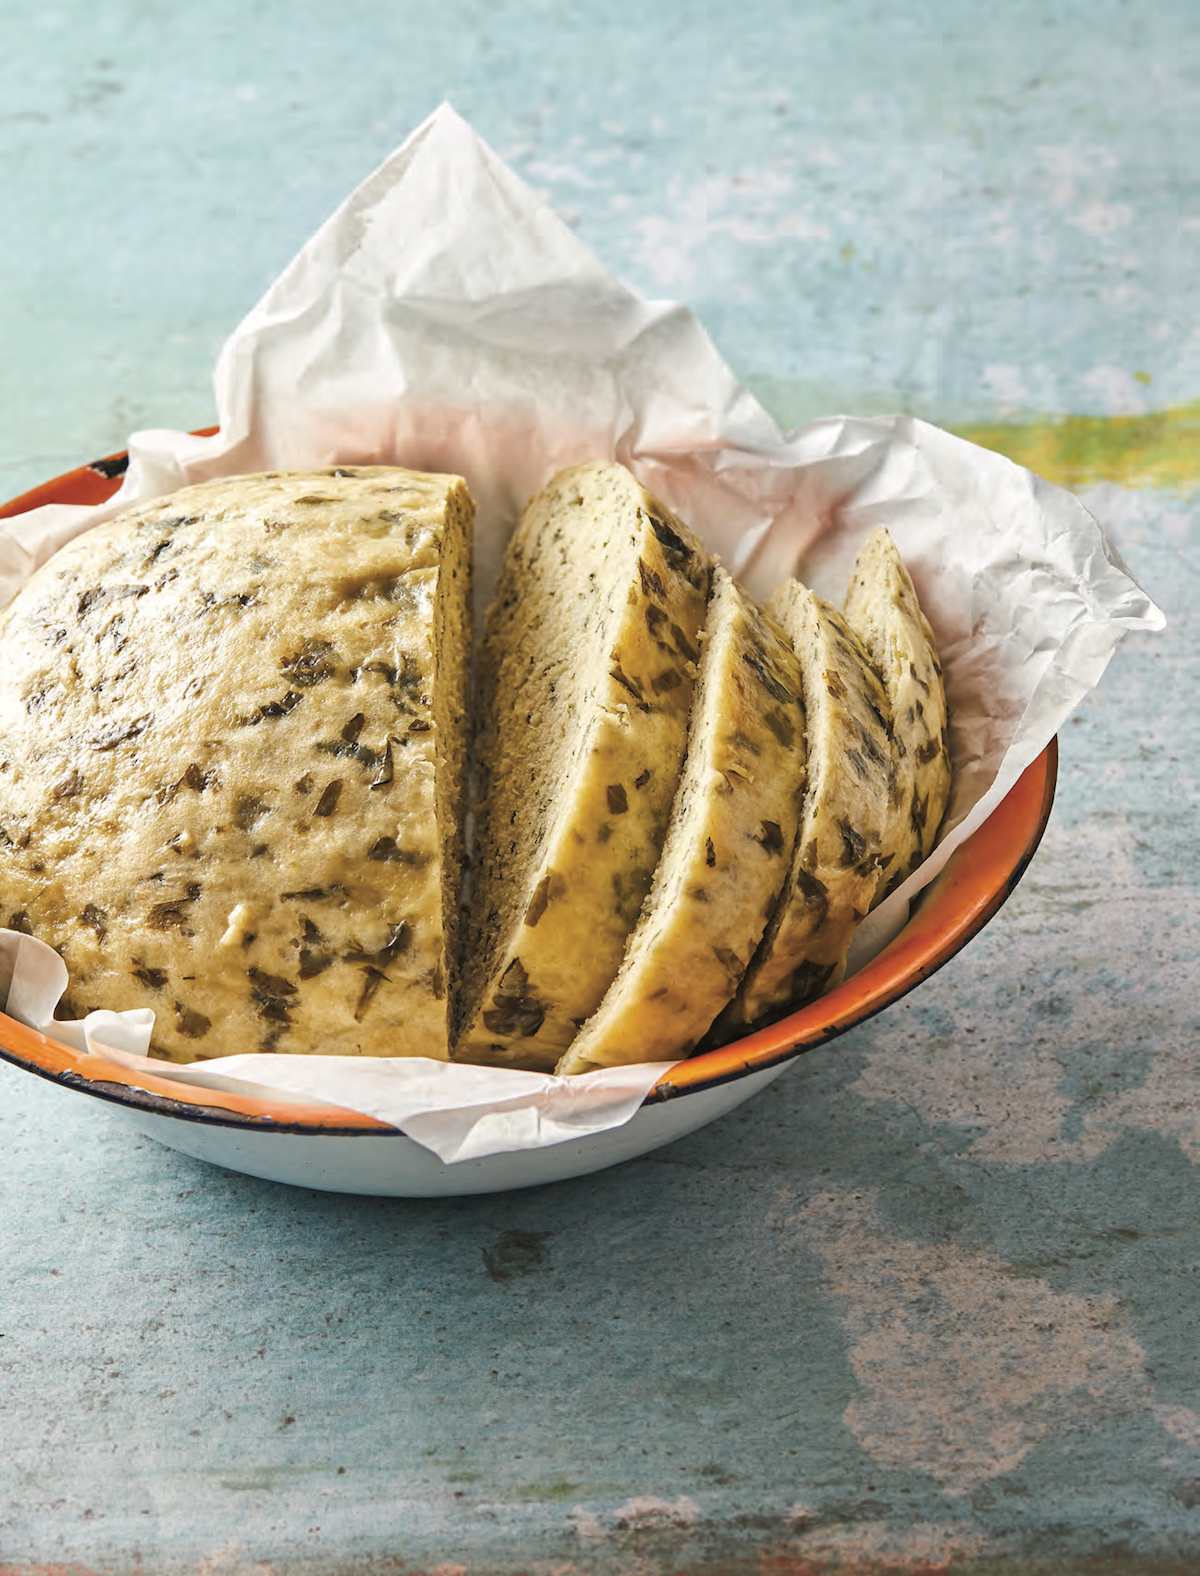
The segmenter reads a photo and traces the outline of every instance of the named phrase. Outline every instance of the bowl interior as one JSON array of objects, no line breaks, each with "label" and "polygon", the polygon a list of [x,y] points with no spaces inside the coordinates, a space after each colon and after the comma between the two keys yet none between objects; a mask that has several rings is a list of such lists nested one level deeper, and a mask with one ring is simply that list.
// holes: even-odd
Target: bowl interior
[{"label": "bowl interior", "polygon": [[[649,1098],[661,1100],[703,1089],[770,1067],[828,1041],[896,1001],[952,957],[983,927],[1015,888],[1038,845],[1052,806],[1057,770],[1057,744],[1054,740],[1030,766],[985,824],[957,849],[935,881],[924,891],[908,924],[888,947],[843,985],[789,1016],[742,1039],[679,1064],[660,1080]],[[0,1057],[36,1073],[107,1100],[190,1119],[268,1130],[340,1133],[394,1131],[376,1119],[339,1108],[204,1088],[182,1096],[180,1085],[68,1047],[0,1014]],[[119,488],[125,455],[115,455],[57,477],[0,507],[0,519],[49,503],[96,505],[105,502]]]}]

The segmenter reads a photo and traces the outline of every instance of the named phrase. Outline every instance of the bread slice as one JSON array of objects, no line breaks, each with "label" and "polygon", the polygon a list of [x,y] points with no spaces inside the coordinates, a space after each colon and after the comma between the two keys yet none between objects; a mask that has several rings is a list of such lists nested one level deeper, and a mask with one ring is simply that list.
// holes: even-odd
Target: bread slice
[{"label": "bread slice", "polygon": [[935,638],[920,606],[910,577],[888,531],[880,526],[870,533],[859,552],[845,602],[846,618],[859,636],[882,679],[891,708],[897,767],[885,846],[894,856],[876,896],[876,902],[911,874],[931,851],[949,799],[951,771],[947,729],[948,715]]},{"label": "bread slice", "polygon": [[766,606],[792,641],[800,665],[808,728],[808,783],[794,855],[786,885],[736,999],[721,1019],[716,1038],[729,1039],[753,1024],[767,1022],[841,982],[852,933],[869,908],[880,878],[895,765],[890,735],[888,702],[881,683],[855,634],[839,611],[794,579],[777,589]]},{"label": "bread slice", "polygon": [[631,1062],[672,1060],[688,1055],[736,990],[784,882],[794,843],[805,779],[804,713],[798,663],[790,646],[723,569],[715,570],[684,768],[655,880],[614,982],[557,1067],[561,1075]]},{"label": "bread slice", "polygon": [[36,934],[61,951],[72,978],[69,1010],[153,1008],[155,1053],[180,1062],[259,1050],[446,1058],[450,972],[458,907],[473,505],[462,480],[387,468],[345,468],[208,481],[131,512],[72,541],[24,586],[0,620],[0,924]]},{"label": "bread slice", "polygon": [[561,473],[527,506],[510,541],[487,622],[480,664],[482,718],[475,865],[456,1059],[550,1070],[554,1067],[613,979],[657,865],[683,758],[711,566],[700,542],[619,465],[594,461]]}]

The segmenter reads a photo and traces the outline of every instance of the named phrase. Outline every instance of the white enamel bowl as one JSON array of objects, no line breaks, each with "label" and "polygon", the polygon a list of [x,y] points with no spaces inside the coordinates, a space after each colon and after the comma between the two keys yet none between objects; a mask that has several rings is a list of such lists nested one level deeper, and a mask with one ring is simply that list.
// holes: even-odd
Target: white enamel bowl
[{"label": "white enamel bowl", "polygon": [[[1001,907],[1033,856],[1050,814],[1058,755],[1054,742],[1027,770],[986,824],[959,848],[923,895],[914,915],[894,942],[841,987],[768,1028],[678,1065],[660,1080],[633,1118],[622,1127],[544,1148],[446,1165],[397,1129],[333,1106],[196,1088],[182,1097],[180,1085],[65,1046],[0,1013],[0,1057],[68,1090],[104,1102],[119,1120],[177,1150],[235,1171],[315,1189],[386,1196],[436,1196],[510,1190],[583,1175],[635,1157],[693,1131],[739,1105],[781,1075],[798,1056],[838,1036],[903,996],[960,950]],[[120,456],[55,479],[0,508],[1,518],[47,503],[99,503],[115,491]]]}]

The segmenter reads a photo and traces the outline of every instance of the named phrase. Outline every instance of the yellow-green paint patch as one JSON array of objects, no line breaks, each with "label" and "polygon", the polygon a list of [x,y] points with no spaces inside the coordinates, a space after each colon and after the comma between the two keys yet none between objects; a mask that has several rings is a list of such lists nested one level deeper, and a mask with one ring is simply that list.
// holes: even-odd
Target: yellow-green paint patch
[{"label": "yellow-green paint patch", "polygon": [[979,424],[955,429],[961,437],[1002,454],[1050,480],[1073,489],[1109,480],[1128,487],[1151,486],[1185,492],[1200,483],[1200,400],[1157,412],[1131,416],[1047,418],[1018,424]]}]

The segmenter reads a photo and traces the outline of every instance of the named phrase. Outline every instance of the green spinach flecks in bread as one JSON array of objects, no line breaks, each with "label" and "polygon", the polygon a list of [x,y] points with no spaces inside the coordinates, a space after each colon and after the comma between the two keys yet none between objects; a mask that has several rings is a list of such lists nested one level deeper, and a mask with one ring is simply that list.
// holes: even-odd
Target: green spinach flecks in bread
[{"label": "green spinach flecks in bread", "polygon": [[479,668],[482,724],[475,868],[455,1059],[551,1070],[599,1003],[616,973],[654,875],[683,759],[711,571],[708,555],[693,534],[619,465],[597,461],[562,472],[525,508],[508,548],[487,621]]},{"label": "green spinach flecks in bread", "polygon": [[948,802],[951,780],[945,693],[934,635],[919,605],[915,589],[889,532],[881,526],[870,533],[859,552],[845,603],[845,613],[879,672],[891,706],[897,764],[886,843],[896,852],[877,893],[876,901],[910,875],[931,852]]},{"label": "green spinach flecks in bread", "polygon": [[559,1064],[559,1073],[575,1073],[628,1062],[674,1060],[689,1053],[736,990],[782,887],[791,861],[805,779],[805,720],[798,663],[789,643],[718,566],[709,608],[684,768],[654,882],[614,982]]},{"label": "green spinach flecks in bread", "polygon": [[72,978],[68,1010],[153,1008],[155,1053],[180,1062],[251,1050],[446,1058],[459,887],[473,505],[460,479],[387,468],[345,468],[208,481],[134,510],[73,540],[33,576],[0,617],[0,923],[33,932],[61,952]]},{"label": "green spinach flecks in bread", "polygon": [[840,612],[794,579],[777,589],[766,606],[792,641],[800,666],[807,718],[808,778],[799,831],[785,887],[737,996],[723,1016],[714,1037],[727,1040],[816,996],[840,982],[854,929],[869,909],[883,870],[895,857],[884,842],[889,823],[889,796],[895,773],[889,705],[881,683],[861,645]]}]

